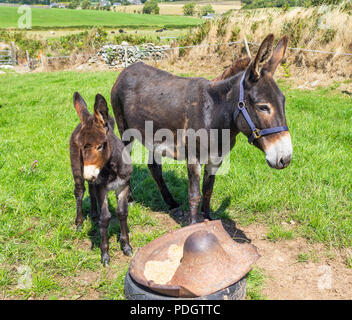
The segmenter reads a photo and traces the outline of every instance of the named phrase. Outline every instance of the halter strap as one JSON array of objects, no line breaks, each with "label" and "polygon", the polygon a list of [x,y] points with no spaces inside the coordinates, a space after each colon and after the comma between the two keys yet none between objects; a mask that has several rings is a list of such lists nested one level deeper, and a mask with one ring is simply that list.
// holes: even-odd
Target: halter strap
[{"label": "halter strap", "polygon": [[234,122],[241,112],[243,116],[249,126],[251,130],[251,134],[248,139],[248,142],[251,144],[254,140],[258,139],[262,136],[263,136],[284,131],[288,131],[288,127],[286,126],[281,126],[263,129],[261,130],[256,128],[252,120],[245,107],[244,96],[244,81],[246,73],[247,72],[244,72],[241,79],[240,84],[239,99],[237,107],[233,115]]}]

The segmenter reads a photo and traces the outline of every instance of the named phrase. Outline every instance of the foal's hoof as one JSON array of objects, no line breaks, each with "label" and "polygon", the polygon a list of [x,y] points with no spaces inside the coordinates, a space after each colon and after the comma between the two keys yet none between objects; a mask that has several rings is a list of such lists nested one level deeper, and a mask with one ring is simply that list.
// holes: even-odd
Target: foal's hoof
[{"label": "foal's hoof", "polygon": [[194,217],[194,219],[190,219],[189,225],[192,225],[197,223],[197,221]]},{"label": "foal's hoof", "polygon": [[122,248],[122,250],[124,254],[125,255],[131,257],[132,255],[132,248],[129,246],[125,246],[127,247]]},{"label": "foal's hoof", "polygon": [[170,214],[173,216],[178,217],[176,218],[181,218],[183,216],[183,212],[181,208],[182,207],[178,207],[176,208],[170,209]]},{"label": "foal's hoof", "polygon": [[76,228],[76,232],[80,233],[81,231],[82,233],[82,227],[83,229],[82,225],[77,225]]},{"label": "foal's hoof", "polygon": [[108,266],[110,262],[110,258],[108,254],[106,253],[102,255],[101,262],[102,263],[104,267]]},{"label": "foal's hoof", "polygon": [[132,209],[134,207],[135,203],[134,199],[133,201],[129,202],[128,203],[128,207],[129,205]]}]

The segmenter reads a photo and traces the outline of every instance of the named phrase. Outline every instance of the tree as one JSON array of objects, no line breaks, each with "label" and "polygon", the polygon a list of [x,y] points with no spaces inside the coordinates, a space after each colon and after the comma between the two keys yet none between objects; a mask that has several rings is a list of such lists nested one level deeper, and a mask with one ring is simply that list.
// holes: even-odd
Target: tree
[{"label": "tree", "polygon": [[79,5],[80,4],[78,0],[74,0],[70,2],[67,7],[69,9],[76,9]]},{"label": "tree", "polygon": [[84,0],[81,4],[81,8],[84,9],[89,9],[90,7],[90,2],[88,0]]},{"label": "tree", "polygon": [[199,13],[198,11],[199,16],[205,16],[210,13],[215,13],[215,12],[212,6],[210,5],[212,4],[207,4],[209,5],[205,5],[199,8]]},{"label": "tree", "polygon": [[183,11],[185,16],[193,16],[195,13],[195,3],[193,2],[186,4],[183,6]]},{"label": "tree", "polygon": [[146,1],[143,7],[143,13],[146,14],[159,14],[160,9],[159,8],[157,0],[149,0],[147,1]]}]

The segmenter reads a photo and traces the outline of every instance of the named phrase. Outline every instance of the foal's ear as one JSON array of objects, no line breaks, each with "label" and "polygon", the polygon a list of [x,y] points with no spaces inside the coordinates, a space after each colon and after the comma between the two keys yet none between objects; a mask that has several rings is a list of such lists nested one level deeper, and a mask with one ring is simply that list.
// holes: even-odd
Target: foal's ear
[{"label": "foal's ear", "polygon": [[87,120],[90,115],[89,110],[88,112],[87,106],[84,100],[78,92],[75,92],[73,98],[73,102],[74,106],[82,124]]},{"label": "foal's ear", "polygon": [[274,36],[273,34],[269,34],[263,41],[261,45],[253,62],[250,67],[250,80],[254,80],[255,81],[259,79],[261,74],[261,72],[265,64],[269,61],[272,56],[273,52],[273,46]]},{"label": "foal's ear", "polygon": [[102,95],[98,94],[97,94],[95,98],[94,113],[95,120],[99,126],[104,127],[106,124],[108,120],[108,108],[107,103],[105,99]]},{"label": "foal's ear", "polygon": [[275,48],[272,56],[269,62],[266,64],[265,69],[273,75],[275,72],[277,67],[280,63],[284,57],[288,45],[289,37],[285,34],[278,42]]}]

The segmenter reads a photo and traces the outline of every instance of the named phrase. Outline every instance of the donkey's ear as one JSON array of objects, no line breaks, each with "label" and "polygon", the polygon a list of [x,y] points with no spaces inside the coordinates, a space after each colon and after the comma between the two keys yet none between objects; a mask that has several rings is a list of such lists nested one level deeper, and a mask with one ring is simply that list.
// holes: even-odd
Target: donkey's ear
[{"label": "donkey's ear", "polygon": [[84,100],[78,92],[75,92],[73,98],[73,102],[74,106],[82,124],[87,120],[90,115],[89,110],[88,112],[87,106]]},{"label": "donkey's ear", "polygon": [[284,35],[278,42],[274,50],[273,54],[271,58],[268,62],[265,67],[265,69],[273,75],[275,72],[277,67],[280,63],[284,57],[288,44],[289,39],[287,35]]},{"label": "donkey's ear", "polygon": [[108,108],[107,103],[105,99],[102,95],[98,94],[97,94],[95,98],[94,113],[95,121],[100,125],[98,126],[104,127],[106,124],[108,120]]},{"label": "donkey's ear", "polygon": [[255,81],[259,79],[261,75],[261,72],[265,64],[269,61],[272,56],[273,52],[273,46],[274,36],[273,34],[269,34],[263,41],[261,45],[253,62],[250,67],[250,80],[254,80]]}]

